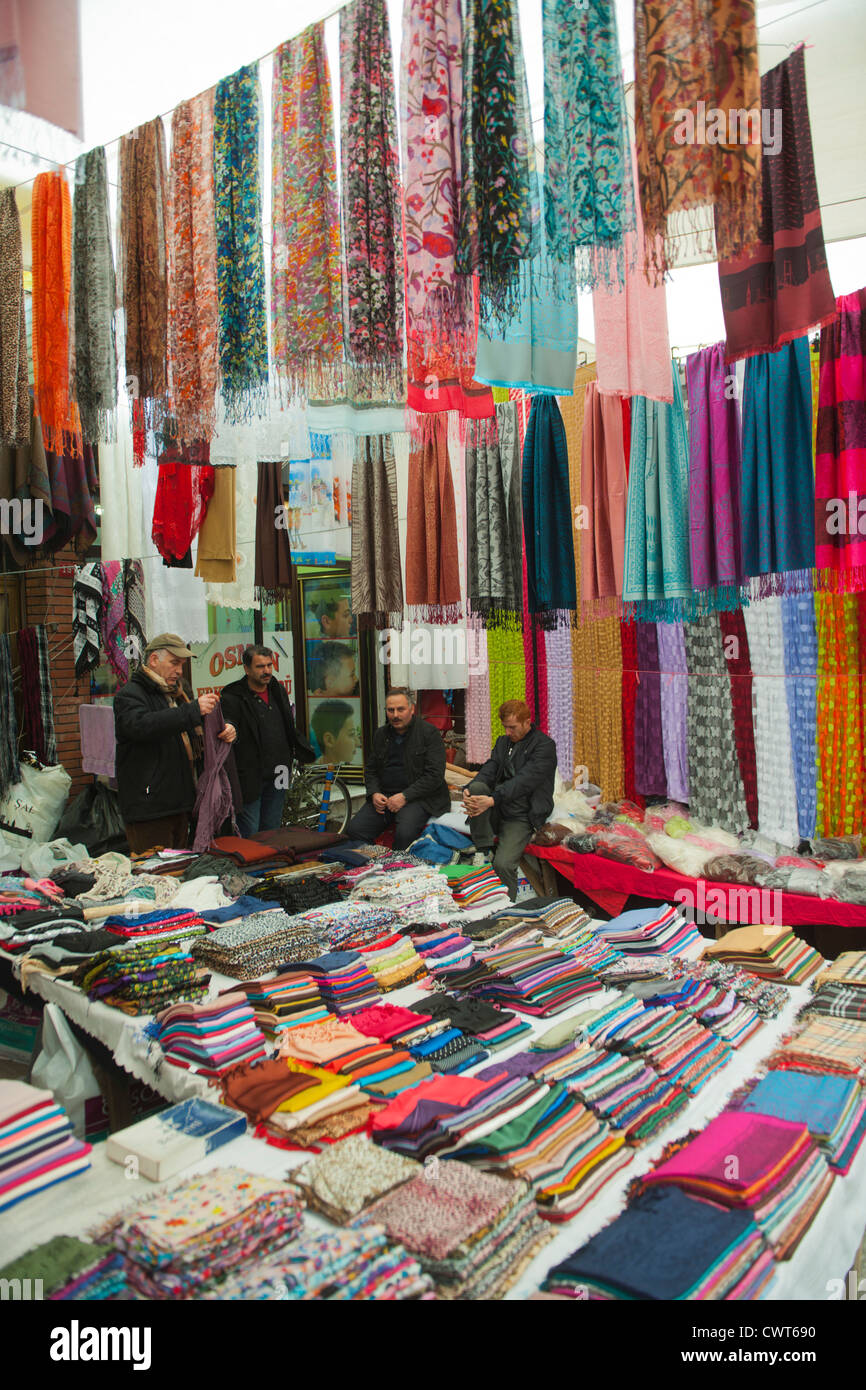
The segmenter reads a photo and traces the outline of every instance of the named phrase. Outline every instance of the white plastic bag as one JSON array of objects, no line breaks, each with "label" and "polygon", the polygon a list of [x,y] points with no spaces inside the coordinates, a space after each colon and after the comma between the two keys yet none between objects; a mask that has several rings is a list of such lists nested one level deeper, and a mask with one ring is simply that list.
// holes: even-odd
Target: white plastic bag
[{"label": "white plastic bag", "polygon": [[85,1105],[90,1098],[100,1095],[100,1088],[87,1054],[76,1039],[62,1011],[56,1004],[47,1003],[43,1011],[42,1048],[32,1067],[31,1084],[52,1091],[57,1102],[66,1110],[76,1136],[83,1140],[85,1136]]},{"label": "white plastic bag", "polygon": [[88,848],[83,844],[74,845],[66,838],[51,841],[47,844],[22,841],[23,851],[21,855],[21,866],[26,873],[37,879],[45,877],[51,878],[53,871],[62,866],[88,858]]},{"label": "white plastic bag", "polygon": [[0,804],[0,822],[13,826],[26,832],[30,840],[44,844],[52,839],[67,799],[72,778],[60,764],[39,769],[21,764],[21,781],[12,787]]}]

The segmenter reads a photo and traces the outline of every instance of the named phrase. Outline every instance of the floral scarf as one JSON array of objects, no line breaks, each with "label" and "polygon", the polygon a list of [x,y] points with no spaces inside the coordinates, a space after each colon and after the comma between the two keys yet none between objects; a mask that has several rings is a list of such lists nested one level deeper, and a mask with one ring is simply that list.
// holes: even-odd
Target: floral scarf
[{"label": "floral scarf", "polygon": [[447,414],[420,417],[417,431],[413,433],[409,461],[406,562],[406,600],[412,621],[455,623],[462,615],[455,500],[447,437]]},{"label": "floral scarf", "polygon": [[20,219],[13,189],[3,189],[0,193],[0,444],[26,447],[30,440],[30,407],[28,373],[28,353],[23,275],[22,247]]},{"label": "floral scarf", "polygon": [[470,421],[467,428],[465,455],[467,514],[467,566],[470,606],[473,613],[479,615],[484,626],[516,629],[520,626],[522,525],[520,489],[520,463],[517,448],[516,406],[509,402],[497,405],[495,421]]},{"label": "floral scarf", "polygon": [[517,272],[521,263],[536,254],[538,208],[534,203],[535,154],[516,0],[469,0],[465,18],[463,53],[462,186],[456,267],[461,275],[479,274],[481,293],[502,323],[511,317],[519,287]]},{"label": "floral scarf", "polygon": [[71,283],[71,204],[67,181],[61,173],[39,174],[34,182],[31,225],[32,245],[32,319],[34,390],[36,412],[40,420],[46,449],[59,453],[75,427],[75,412],[69,396],[69,302]]},{"label": "floral scarf", "polygon": [[221,386],[228,422],[241,423],[266,414],[268,409],[268,353],[261,196],[260,151],[261,97],[258,64],[251,64],[217,83],[214,110],[214,175]]},{"label": "floral scarf", "polygon": [[340,12],[342,202],[345,251],[343,320],[350,393],[354,398],[405,400],[405,380],[403,364],[403,255],[396,112],[388,18],[384,0],[354,0]]},{"label": "floral scarf", "polygon": [[165,205],[166,179],[164,130],[160,117],[123,136],[120,142],[119,163],[120,239],[119,268],[125,317],[125,347],[127,390],[134,407],[141,403],[148,424],[158,424],[161,412],[155,403],[163,404],[166,393],[167,303],[166,217]]},{"label": "floral scarf", "polygon": [[[647,274],[657,281],[688,252],[702,251],[709,260],[713,255],[712,217],[715,210],[715,242],[719,259],[734,256],[757,241],[761,187],[760,86],[754,0],[635,0],[635,121],[641,207],[643,212]],[[740,143],[743,132],[721,131],[723,139],[701,138],[700,113],[707,115],[706,137],[712,136],[712,111],[750,113],[747,143]]]},{"label": "floral scarf", "polygon": [[129,680],[129,658],[127,650],[127,633],[124,585],[123,562],[107,562],[102,567],[102,641],[111,667],[121,684]]},{"label": "floral scarf", "polygon": [[289,396],[332,395],[343,346],[342,315],[341,242],[330,77],[322,24],[316,24],[276,50],[274,57],[272,123],[272,231],[271,310],[274,358],[278,380]]},{"label": "floral scarf", "polygon": [[177,439],[182,445],[212,438],[215,430],[217,389],[219,369],[218,344],[219,327],[214,206],[213,147],[214,93],[212,89],[176,107],[172,119],[170,254],[169,282],[168,287],[173,411],[177,424]]},{"label": "floral scarf", "polygon": [[542,0],[544,83],[544,204],[548,250],[555,260],[570,265],[577,249],[577,275],[580,288],[593,288],[597,282],[622,283],[625,269],[624,238],[634,226],[634,201],[615,3],[609,0]]}]

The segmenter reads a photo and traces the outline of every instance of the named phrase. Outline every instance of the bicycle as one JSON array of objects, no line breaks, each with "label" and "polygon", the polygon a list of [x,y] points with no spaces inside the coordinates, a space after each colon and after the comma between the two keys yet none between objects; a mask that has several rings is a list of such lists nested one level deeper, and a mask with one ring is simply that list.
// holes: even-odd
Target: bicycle
[{"label": "bicycle", "polygon": [[[349,785],[338,776],[343,764],[330,766],[293,764],[290,785],[285,794],[281,825],[340,833],[344,833],[352,815],[352,797]],[[325,795],[329,773],[333,775],[326,806]],[[320,821],[324,813],[324,826]]]}]

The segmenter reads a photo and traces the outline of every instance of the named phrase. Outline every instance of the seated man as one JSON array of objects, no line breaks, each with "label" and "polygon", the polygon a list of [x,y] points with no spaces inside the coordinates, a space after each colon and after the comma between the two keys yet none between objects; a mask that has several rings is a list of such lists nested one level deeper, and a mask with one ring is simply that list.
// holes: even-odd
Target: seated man
[{"label": "seated man", "polygon": [[445,748],[440,732],[415,715],[415,705],[408,691],[402,688],[389,691],[386,702],[387,724],[375,732],[371,755],[367,760],[365,778],[368,795],[367,802],[350,822],[347,832],[350,838],[371,843],[388,825],[395,824],[394,849],[404,849],[419,837],[428,819],[444,814],[450,808],[450,797],[444,775],[446,763]]},{"label": "seated man", "polygon": [[517,895],[517,865],[532,834],[546,822],[553,807],[553,793],[557,761],[555,743],[532,723],[529,708],[521,701],[512,700],[504,703],[498,711],[505,732],[495,743],[491,756],[463,793],[463,804],[469,818],[470,835],[477,850],[492,851],[496,834],[499,839],[492,865],[506,886],[512,902]]}]

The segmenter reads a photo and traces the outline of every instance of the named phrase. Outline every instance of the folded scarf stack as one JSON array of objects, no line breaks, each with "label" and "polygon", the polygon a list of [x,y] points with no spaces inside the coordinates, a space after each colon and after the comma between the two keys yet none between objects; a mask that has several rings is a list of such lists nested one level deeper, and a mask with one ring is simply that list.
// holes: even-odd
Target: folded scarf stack
[{"label": "folded scarf stack", "polygon": [[857,1079],[839,1075],[824,1075],[791,1070],[770,1072],[746,1094],[734,1097],[730,1106],[796,1124],[805,1124],[833,1171],[844,1175],[848,1172],[866,1134],[866,1093]]},{"label": "folded scarf stack", "polygon": [[357,951],[336,951],[300,963],[302,967],[310,973],[318,985],[324,1002],[336,1013],[343,1014],[378,1002],[380,998],[380,989],[363,958]]},{"label": "folded scarf stack", "polygon": [[803,985],[824,965],[823,957],[794,934],[790,928],[754,925],[738,928],[727,933],[717,941],[706,946],[705,954],[707,958],[720,960],[750,972],[763,979],[781,981],[793,985]]},{"label": "folded scarf stack", "polygon": [[468,936],[463,935],[457,926],[444,926],[424,934],[414,933],[411,938],[428,971],[435,975],[437,971],[446,970],[462,961],[470,962],[474,952],[474,944]]},{"label": "folded scarf stack", "polygon": [[545,900],[529,899],[496,913],[496,921],[513,920],[532,923],[540,928],[545,936],[552,936],[562,939],[567,939],[576,934],[589,923],[590,919],[587,913],[572,900],[562,898]]},{"label": "folded scarf stack", "polygon": [[395,932],[382,935],[371,941],[363,942],[350,939],[344,943],[344,950],[357,950],[383,994],[427,977],[427,967],[410,938]]},{"label": "folded scarf stack", "polygon": [[762,1021],[753,1007],[740,1000],[734,990],[709,983],[685,980],[672,987],[666,987],[652,995],[653,1002],[660,1005],[671,1005],[690,1014],[731,1047],[740,1048],[761,1028]]},{"label": "folded scarf stack", "polygon": [[529,1056],[534,1059],[534,1075],[547,1082],[560,1081],[600,1118],[616,1130],[621,1130],[630,1145],[642,1144],[669,1123],[691,1101],[688,1092],[678,1085],[669,1083],[638,1058],[632,1059],[594,1047],[587,1043],[574,1043],[550,1053],[532,1051]]},{"label": "folded scarf stack", "polygon": [[370,941],[381,935],[384,928],[394,928],[399,921],[398,915],[387,907],[348,901],[311,910],[303,914],[302,919],[315,934],[333,951],[340,951],[347,940]]},{"label": "folded scarf stack", "polygon": [[303,918],[290,918],[279,909],[249,915],[241,921],[227,924],[206,937],[193,942],[192,952],[196,959],[233,979],[250,981],[271,970],[280,969],[284,963],[291,963],[320,948],[320,939],[307,926]]},{"label": "folded scarf stack", "polygon": [[789,1069],[866,1077],[866,1023],[819,1016],[811,1017],[803,1030],[794,1038],[785,1043],[769,1060],[770,1069]]},{"label": "folded scarf stack", "polygon": [[731,1058],[731,1049],[692,1017],[673,1008],[646,1007],[638,1014],[620,1023],[608,1032],[604,1042],[608,1049],[640,1057],[670,1083],[682,1085],[691,1095],[696,1095]]},{"label": "folded scarf stack", "polygon": [[328,1018],[322,1022],[293,1028],[282,1035],[279,1055],[306,1064],[321,1067],[325,1072],[363,1090],[375,1093],[378,1086],[386,1082],[393,1082],[396,1089],[402,1089],[404,1084],[412,1084],[415,1063],[411,1054],[403,1048],[372,1038],[356,1029],[349,1019]]},{"label": "folded scarf stack", "polygon": [[599,992],[602,987],[593,973],[571,957],[557,950],[540,947],[495,949],[465,970],[454,970],[447,973],[448,987],[511,1006],[523,1013],[544,1017],[561,1012],[585,995]]},{"label": "folded scarf stack", "polygon": [[121,949],[103,951],[80,967],[73,978],[92,1000],[99,1000],[130,1015],[149,1014],[172,1002],[196,1002],[206,994],[210,977],[199,969],[192,955],[176,942],[149,941]]},{"label": "folded scarf stack", "polygon": [[419,1174],[420,1166],[416,1161],[374,1145],[367,1135],[356,1135],[345,1139],[308,1161],[291,1175],[291,1181],[299,1188],[307,1206],[320,1212],[337,1224],[346,1224],[358,1216],[374,1201]]},{"label": "folded scarf stack", "polygon": [[477,1040],[465,1034],[459,1028],[445,1028],[439,1033],[411,1047],[412,1057],[429,1064],[434,1072],[447,1074],[458,1074],[487,1059],[488,1054]]},{"label": "folded scarf stack", "polygon": [[54,1301],[109,1301],[127,1298],[127,1288],[122,1256],[109,1246],[92,1244],[67,1236],[59,1236],[35,1247],[0,1271],[0,1280],[40,1280],[42,1288],[42,1296]]},{"label": "folded scarf stack", "polygon": [[243,994],[231,993],[199,1005],[184,1003],[172,1006],[158,1015],[156,1021],[156,1036],[167,1059],[174,1064],[209,1077],[216,1077],[233,1065],[267,1055],[265,1039],[257,1026],[253,1011]]},{"label": "folded scarf stack", "polygon": [[55,1100],[52,1093],[15,1080],[1,1080],[0,1085],[0,1210],[4,1210],[27,1197],[74,1176],[90,1167],[91,1146],[76,1139],[66,1112]]},{"label": "folded scarf stack", "polygon": [[216,1291],[204,1293],[204,1297],[235,1300],[324,1301],[386,1301],[433,1298],[432,1281],[422,1271],[420,1263],[401,1246],[390,1241],[381,1226],[370,1226],[361,1231],[322,1232],[305,1224],[301,1235],[278,1256],[233,1274]]},{"label": "folded scarf stack", "polygon": [[674,907],[663,907],[637,910],[623,913],[596,928],[597,934],[623,953],[664,953],[697,960],[706,944],[695,927],[684,919]]},{"label": "folded scarf stack", "polygon": [[479,1044],[489,1051],[496,1051],[509,1045],[520,1037],[531,1031],[530,1026],[511,1012],[494,1006],[482,1000],[469,998],[459,999],[446,993],[437,993],[417,1004],[411,1005],[409,1010],[450,1025],[475,1038]]},{"label": "folded scarf stack", "polygon": [[104,919],[103,927],[118,938],[124,940],[181,940],[207,934],[209,929],[207,923],[194,912],[181,909],[163,909],[148,913],[130,912],[120,915],[114,915]]},{"label": "folded scarf stack", "polygon": [[457,868],[447,873],[450,889],[455,903],[463,910],[486,908],[493,910],[505,905],[506,891],[502,882],[492,867],[473,869]]},{"label": "folded scarf stack", "polygon": [[253,1009],[256,1023],[268,1038],[275,1039],[288,1028],[314,1022],[330,1016],[322,1000],[318,987],[306,971],[288,970],[268,980],[256,980],[231,987],[243,991]]}]

